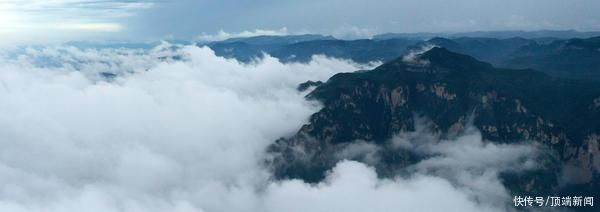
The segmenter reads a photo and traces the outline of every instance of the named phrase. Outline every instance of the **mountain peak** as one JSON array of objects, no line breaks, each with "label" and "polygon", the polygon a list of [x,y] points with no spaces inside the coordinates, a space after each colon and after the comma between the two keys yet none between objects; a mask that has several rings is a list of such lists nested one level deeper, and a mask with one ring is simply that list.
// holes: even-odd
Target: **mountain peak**
[{"label": "mountain peak", "polygon": [[427,60],[431,65],[445,68],[462,70],[467,69],[486,69],[491,67],[491,65],[487,63],[478,60],[470,56],[453,52],[445,48],[439,47],[434,47],[429,50],[419,55],[418,58],[421,60]]},{"label": "mountain peak", "polygon": [[445,48],[436,46],[429,49],[428,50],[414,51],[404,56],[385,64],[380,67],[381,69],[396,68],[403,68],[403,70],[415,72],[428,72],[432,73],[441,72],[464,71],[478,71],[488,69],[492,67],[492,65],[478,60],[470,56],[452,52]]}]

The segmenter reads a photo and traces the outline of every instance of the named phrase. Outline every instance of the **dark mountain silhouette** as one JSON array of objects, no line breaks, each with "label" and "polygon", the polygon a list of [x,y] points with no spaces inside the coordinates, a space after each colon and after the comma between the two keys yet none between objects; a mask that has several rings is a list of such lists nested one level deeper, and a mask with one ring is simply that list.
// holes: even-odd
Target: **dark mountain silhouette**
[{"label": "dark mountain silhouette", "polygon": [[510,38],[506,39],[486,38],[474,38],[464,37],[451,39],[436,37],[419,44],[420,46],[427,45],[433,45],[443,47],[451,51],[472,56],[480,60],[488,62],[496,65],[501,63],[511,56],[522,47],[529,45],[537,44],[535,41],[522,38]]},{"label": "dark mountain silhouette", "polygon": [[388,39],[399,38],[420,39],[424,40],[436,37],[446,37],[451,38],[468,37],[479,38],[484,37],[488,38],[505,39],[518,37],[528,39],[559,39],[582,38],[586,38],[600,36],[600,32],[583,32],[572,30],[549,30],[527,31],[513,30],[515,31],[480,31],[470,32],[448,33],[387,33],[374,36],[374,39]]},{"label": "dark mountain silhouette", "polygon": [[447,38],[437,37],[424,41],[408,39],[385,39],[337,40],[331,37],[311,35],[303,36],[268,36],[234,39],[208,44],[218,56],[222,56],[248,62],[268,54],[284,62],[309,62],[314,55],[324,55],[330,57],[352,60],[361,63],[366,63],[375,61],[388,62],[405,53],[428,46],[439,46],[454,52],[469,55],[498,67],[539,70],[553,76],[575,79],[600,80],[600,37],[581,39],[577,38],[568,40],[511,38],[500,39],[496,38],[469,37]]},{"label": "dark mountain silhouette", "polygon": [[[321,180],[326,172],[342,159],[334,156],[343,147],[358,141],[365,141],[381,148],[382,163],[374,165],[381,176],[392,175],[401,169],[422,159],[416,155],[389,147],[389,140],[398,133],[415,131],[417,115],[432,121],[428,128],[443,137],[450,137],[464,131],[469,120],[480,130],[484,139],[497,143],[514,143],[534,141],[547,148],[557,158],[546,160],[547,164],[544,170],[522,174],[503,173],[502,178],[508,188],[513,192],[539,193],[544,195],[571,192],[597,195],[600,190],[599,178],[600,162],[600,84],[592,81],[579,81],[556,78],[534,70],[501,69],[466,55],[454,53],[444,48],[437,47],[425,52],[409,57],[398,58],[370,71],[337,74],[311,92],[306,98],[317,100],[325,106],[311,117],[309,123],[303,126],[293,137],[279,139],[269,150],[275,156],[270,162],[276,176],[280,178],[299,178],[313,183]],[[577,176],[569,185],[559,185],[561,168],[567,164]],[[352,158],[361,161],[365,158]]]},{"label": "dark mountain silhouette", "polygon": [[280,42],[276,41],[270,42],[263,41],[259,42],[243,40],[238,40],[222,42],[216,42],[209,45],[215,52],[218,56],[222,56],[230,58],[235,58],[244,62],[248,62],[255,58],[261,58],[264,54],[268,54],[277,58],[284,62],[306,62],[310,60],[313,55],[323,55],[337,58],[355,60],[353,61],[364,63],[376,61],[388,61],[406,52],[410,46],[415,45],[418,41],[400,39],[380,40],[350,40],[321,39],[319,40],[314,40],[295,42]]},{"label": "dark mountain silhouette", "polygon": [[546,44],[531,43],[522,47],[517,51],[511,54],[501,64],[508,67],[519,68],[530,68],[544,71],[549,74],[561,77],[577,79],[589,79],[600,80],[600,37],[593,37],[595,38],[561,40]]}]

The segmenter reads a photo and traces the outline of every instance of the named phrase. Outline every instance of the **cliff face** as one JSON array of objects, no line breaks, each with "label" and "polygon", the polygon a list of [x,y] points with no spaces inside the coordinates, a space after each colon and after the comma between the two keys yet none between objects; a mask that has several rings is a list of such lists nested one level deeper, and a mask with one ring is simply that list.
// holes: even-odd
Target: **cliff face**
[{"label": "cliff face", "polygon": [[521,176],[506,176],[505,181],[518,190],[531,191],[556,191],[563,170],[574,176],[571,182],[578,185],[578,189],[590,191],[598,190],[598,171],[600,167],[600,83],[564,80],[550,77],[542,73],[530,70],[498,69],[468,56],[454,53],[437,47],[423,53],[409,55],[387,63],[371,71],[337,74],[309,94],[307,98],[320,101],[325,107],[310,117],[310,122],[301,128],[296,135],[279,140],[268,149],[275,156],[271,161],[276,176],[282,178],[298,178],[313,182],[321,180],[325,172],[342,159],[352,159],[369,163],[369,157],[346,158],[338,156],[340,151],[349,145],[361,142],[378,148],[382,163],[373,164],[381,175],[391,175],[401,168],[420,160],[419,155],[390,147],[390,140],[399,133],[415,131],[421,118],[428,120],[427,128],[439,137],[448,138],[462,133],[469,123],[478,129],[484,139],[496,143],[536,142],[550,150],[557,160],[547,160],[548,166],[541,172],[531,173]]}]

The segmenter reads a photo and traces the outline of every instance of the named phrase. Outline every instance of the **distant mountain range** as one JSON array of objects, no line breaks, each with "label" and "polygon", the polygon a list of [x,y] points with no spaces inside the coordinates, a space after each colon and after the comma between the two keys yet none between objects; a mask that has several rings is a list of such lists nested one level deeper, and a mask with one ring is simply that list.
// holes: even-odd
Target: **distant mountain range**
[{"label": "distant mountain range", "polygon": [[446,33],[387,33],[373,36],[373,39],[390,39],[394,38],[417,39],[430,39],[436,37],[446,37],[450,38],[471,37],[482,38],[480,37],[491,38],[496,38],[501,39],[514,38],[518,37],[528,39],[562,39],[595,37],[600,36],[600,32],[583,32],[572,30],[550,30],[528,31],[522,31],[517,30],[513,31],[482,31],[468,32]]},{"label": "distant mountain range", "polygon": [[[376,61],[387,62],[407,53],[428,46],[439,46],[461,54],[466,54],[499,67],[526,69],[535,69],[555,76],[576,79],[585,79],[600,80],[600,34],[595,32],[557,31],[548,31],[526,32],[514,31],[516,32],[488,32],[453,34],[464,37],[435,37],[425,40],[413,39],[415,36],[378,36],[374,39],[346,40],[339,40],[329,36],[309,35],[287,36],[265,36],[245,38],[239,38],[205,44],[214,50],[217,55],[248,62],[268,54],[279,59],[284,62],[308,62],[314,54],[350,60],[361,63]],[[487,35],[496,34],[490,37],[471,37],[465,35]],[[566,36],[581,37],[577,38],[561,39]],[[595,35],[599,37],[586,38]]]},{"label": "distant mountain range", "polygon": [[[594,80],[600,81],[600,32],[556,31],[545,30],[543,31],[497,31],[453,33],[391,33],[374,36],[374,39],[342,40],[333,37],[313,34],[281,36],[262,36],[238,38],[232,38],[223,41],[196,43],[200,46],[207,46],[214,50],[216,55],[230,58],[234,58],[243,62],[249,62],[268,54],[284,62],[309,62],[314,55],[322,55],[336,58],[352,60],[359,63],[366,63],[375,61],[388,62],[400,56],[427,46],[436,46],[443,47],[451,51],[472,56],[479,60],[487,62],[499,67],[522,69],[534,69],[555,76],[564,78]],[[149,49],[161,43],[99,42],[70,42],[66,45],[76,46],[82,48],[134,48]],[[189,45],[193,42],[178,40],[169,40],[170,43]]]},{"label": "distant mountain range", "polygon": [[278,36],[256,36],[252,37],[232,38],[228,39],[219,42],[224,43],[230,43],[241,42],[252,45],[282,45],[293,44],[301,42],[317,40],[337,40],[331,36],[326,36],[314,34],[306,34],[302,35],[298,35]]},{"label": "distant mountain range", "polygon": [[516,68],[521,69],[533,69],[541,71],[554,76],[575,79],[585,79],[600,80],[600,37],[594,37],[585,39],[577,38],[562,40],[557,40],[547,43],[543,43],[521,38],[498,39],[490,38],[457,38],[453,39],[439,38],[434,38],[417,45],[423,46],[432,45],[444,47],[452,51],[473,56],[479,59],[493,64],[500,67]]},{"label": "distant mountain range", "polygon": [[[422,160],[418,155],[390,146],[390,140],[399,133],[415,131],[417,126],[417,114],[433,122],[427,127],[443,137],[451,137],[464,131],[469,122],[480,130],[484,139],[496,143],[514,143],[534,141],[550,150],[557,157],[556,161],[548,159],[542,170],[518,174],[514,173],[501,173],[502,180],[511,193],[521,193],[551,195],[580,194],[599,195],[600,189],[600,84],[592,81],[581,81],[556,78],[538,71],[496,68],[490,64],[466,55],[452,52],[445,48],[435,47],[428,51],[408,57],[400,57],[369,71],[336,74],[324,83],[307,82],[302,88],[312,85],[318,86],[306,97],[323,103],[323,108],[311,116],[309,123],[305,125],[293,136],[279,140],[268,149],[276,157],[270,161],[276,176],[282,178],[297,178],[318,183],[339,160],[350,159],[368,163],[367,158],[339,158],[337,153],[349,145],[362,140],[378,147],[382,162],[374,165],[381,176],[392,175],[403,168]],[[562,167],[570,167],[571,178],[569,183],[562,182]],[[503,42],[522,43],[522,39]]]},{"label": "distant mountain range", "polygon": [[507,67],[520,68],[529,68],[539,70],[555,76],[578,79],[589,79],[600,80],[600,37],[595,37],[586,39],[576,39],[560,40],[547,44],[531,43],[520,48],[504,60],[500,64]]},{"label": "distant mountain range", "polygon": [[233,39],[206,44],[219,56],[237,59],[241,61],[248,62],[253,59],[260,58],[265,54],[273,56],[285,62],[306,62],[310,60],[313,55],[325,55],[331,57],[353,60],[357,62],[363,63],[375,61],[385,61],[406,53],[409,47],[417,43],[416,41],[403,39],[375,40],[366,39],[358,40],[338,40],[332,37],[321,37],[309,35],[303,36],[264,36],[239,39]]}]

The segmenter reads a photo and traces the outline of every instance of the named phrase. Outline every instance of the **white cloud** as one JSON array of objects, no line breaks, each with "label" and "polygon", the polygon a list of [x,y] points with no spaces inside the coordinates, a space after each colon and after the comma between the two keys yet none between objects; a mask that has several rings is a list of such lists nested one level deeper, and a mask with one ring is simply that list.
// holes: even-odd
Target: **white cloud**
[{"label": "white cloud", "polygon": [[316,185],[311,185],[298,181],[287,181],[277,184],[271,184],[268,190],[268,203],[269,211],[373,211],[502,211],[497,209],[486,206],[477,205],[467,193],[456,187],[444,178],[417,174],[409,178],[385,179],[379,179],[374,170],[358,162],[345,161],[339,163],[332,171],[325,181]]},{"label": "white cloud", "polygon": [[155,1],[151,0],[126,1],[106,0],[102,1],[92,0],[59,0],[41,1],[19,0],[6,0],[0,2],[0,34],[3,38],[0,43],[29,42],[51,41],[58,40],[62,41],[70,39],[76,39],[88,36],[92,34],[98,37],[100,33],[110,33],[119,32],[126,28],[123,22],[124,18],[131,17],[141,10],[147,9],[154,6]]},{"label": "white cloud", "polygon": [[338,38],[345,39],[371,39],[374,35],[378,34],[378,30],[371,28],[365,28],[356,26],[348,25],[344,25],[334,29],[331,33],[333,36]]},{"label": "white cloud", "polygon": [[508,191],[504,186],[499,175],[506,172],[517,173],[545,168],[541,161],[548,156],[543,147],[535,143],[501,144],[496,144],[484,141],[480,132],[471,125],[467,126],[466,130],[456,138],[449,140],[442,140],[434,133],[430,132],[422,120],[418,120],[419,125],[415,132],[399,134],[392,141],[394,147],[415,153],[428,158],[406,168],[409,172],[429,176],[435,176],[446,179],[456,187],[461,188],[463,192],[481,204],[504,211],[511,210],[511,197]]},{"label": "white cloud", "polygon": [[419,56],[428,51],[438,46],[428,44],[416,49],[411,49],[408,54],[407,54],[402,57],[402,61],[413,65],[426,66],[430,64],[431,63],[427,59],[423,59],[419,58]]},{"label": "white cloud", "polygon": [[[336,72],[364,69],[360,64],[317,56],[307,64],[294,63],[284,64],[269,56],[250,64],[218,57],[207,47],[162,45],[149,51],[121,49],[83,50],[71,47],[30,48],[1,58],[0,63],[0,125],[0,202],[0,211],[40,211],[55,212],[82,211],[125,212],[182,211],[403,211],[494,211],[506,209],[489,202],[506,196],[493,173],[511,166],[513,157],[521,160],[530,148],[518,146],[499,146],[483,143],[477,134],[468,134],[452,142],[438,146],[426,143],[426,152],[443,155],[414,165],[414,175],[380,180],[372,168],[364,164],[347,161],[340,162],[329,174],[326,181],[314,185],[295,180],[273,181],[270,174],[261,164],[265,157],[265,147],[279,137],[293,134],[319,107],[315,102],[307,102],[294,88],[305,80],[325,80]],[[374,155],[378,148],[367,144],[359,144],[345,152],[352,156],[363,149]],[[444,165],[459,167],[455,173],[441,174],[428,172],[433,168],[441,171]],[[481,176],[465,171],[472,168],[489,169],[491,174]],[[117,76],[110,80],[99,77],[102,72],[113,72]],[[490,159],[466,163],[470,158],[457,153],[479,158],[484,155]],[[480,202],[473,198],[480,193],[491,200]],[[475,185],[460,184],[460,179],[472,179]],[[488,194],[498,190],[497,196]]]},{"label": "white cloud", "polygon": [[236,33],[230,33],[223,30],[220,30],[218,33],[214,34],[208,34],[204,33],[201,35],[196,37],[197,42],[198,41],[220,41],[225,40],[231,38],[239,38],[259,36],[269,35],[270,36],[278,36],[289,35],[287,28],[283,27],[283,28],[276,30],[257,29],[250,31],[248,31],[248,30]]},{"label": "white cloud", "polygon": [[[7,148],[0,149],[0,209],[14,211],[138,211],[171,211],[176,208],[183,210],[204,208],[210,211],[239,211],[256,203],[256,186],[268,179],[260,164],[264,147],[280,136],[293,133],[318,106],[304,100],[303,95],[295,91],[297,84],[309,79],[324,80],[338,71],[352,71],[360,68],[356,64],[319,57],[307,64],[283,64],[270,57],[252,64],[243,64],[233,60],[216,57],[210,49],[191,46],[175,47],[166,45],[145,53],[134,50],[82,50],[71,47],[28,49],[16,56],[9,56],[0,63],[0,111],[8,116],[0,117],[0,143]],[[95,74],[116,70],[117,77],[109,82],[99,79]],[[183,60],[158,59],[170,55],[182,56]],[[241,202],[244,196],[251,198],[247,203]]]}]

